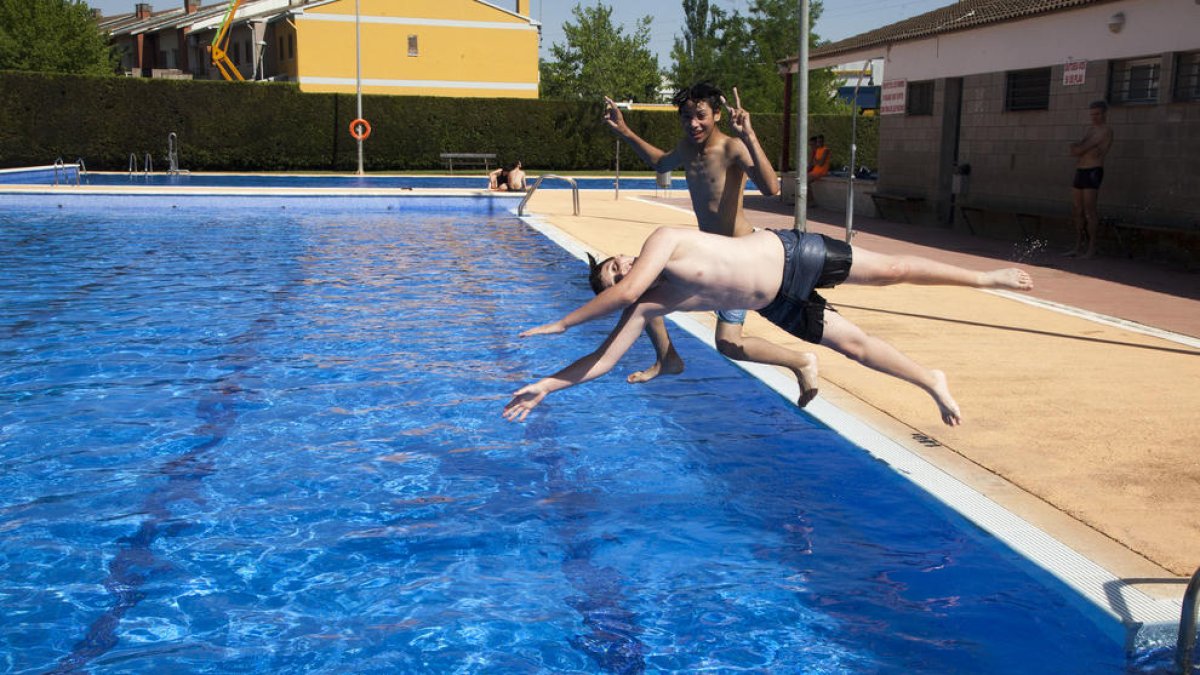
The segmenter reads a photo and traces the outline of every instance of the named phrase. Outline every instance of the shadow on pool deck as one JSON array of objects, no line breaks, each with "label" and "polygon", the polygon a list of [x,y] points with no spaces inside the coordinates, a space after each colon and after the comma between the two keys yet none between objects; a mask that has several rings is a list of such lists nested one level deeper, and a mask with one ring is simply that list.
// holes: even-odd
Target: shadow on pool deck
[{"label": "shadow on pool deck", "polygon": [[[966,421],[958,428],[943,427],[928,396],[910,385],[869,370],[825,348],[803,344],[752,314],[746,332],[819,354],[822,397],[859,418],[1123,578],[1135,580],[1146,593],[1177,599],[1182,592],[1177,579],[1196,570],[1200,557],[1200,462],[1196,440],[1200,433],[1200,275],[1140,261],[1107,258],[1085,261],[1055,256],[1025,266],[1035,278],[1034,305],[976,289],[911,286],[880,288],[841,286],[826,295],[846,317],[925,364],[946,370]],[[539,194],[529,205],[535,213],[599,253],[635,253],[646,236],[658,225],[695,227],[686,194],[660,200],[651,192],[620,194],[595,191],[583,194],[582,216],[571,215],[569,194]],[[856,217],[855,245],[885,253],[922,255],[973,269],[1012,266],[1013,244],[941,229]],[[758,227],[791,227],[793,209],[770,197],[747,196],[747,217]],[[809,229],[838,238],[844,237],[842,213],[812,210]],[[1181,341],[1087,318],[1087,311],[1187,336]],[[649,364],[621,363],[617,369],[623,374]],[[1075,314],[1059,311],[1048,302],[1085,310]],[[711,315],[697,314],[698,321],[712,323]]]}]

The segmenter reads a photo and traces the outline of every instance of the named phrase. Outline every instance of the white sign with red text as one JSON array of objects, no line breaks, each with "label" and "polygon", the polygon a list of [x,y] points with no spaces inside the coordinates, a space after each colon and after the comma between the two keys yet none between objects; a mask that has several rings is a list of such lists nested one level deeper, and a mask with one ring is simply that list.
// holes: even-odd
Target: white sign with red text
[{"label": "white sign with red text", "polygon": [[1070,86],[1083,85],[1085,81],[1087,61],[1069,61],[1064,65],[1063,80],[1063,86]]},{"label": "white sign with red text", "polygon": [[883,82],[881,91],[880,114],[901,114],[906,112],[906,104],[907,80],[891,80]]}]

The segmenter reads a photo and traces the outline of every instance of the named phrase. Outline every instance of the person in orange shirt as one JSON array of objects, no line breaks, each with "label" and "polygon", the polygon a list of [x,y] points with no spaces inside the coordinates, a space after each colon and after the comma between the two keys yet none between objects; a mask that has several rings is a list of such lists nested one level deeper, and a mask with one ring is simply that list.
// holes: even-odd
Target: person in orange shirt
[{"label": "person in orange shirt", "polygon": [[825,144],[823,135],[815,135],[809,139],[810,154],[809,159],[809,167],[807,175],[807,181],[808,187],[807,192],[809,201],[814,208],[818,206],[813,189],[813,183],[828,174],[830,166],[831,152]]}]

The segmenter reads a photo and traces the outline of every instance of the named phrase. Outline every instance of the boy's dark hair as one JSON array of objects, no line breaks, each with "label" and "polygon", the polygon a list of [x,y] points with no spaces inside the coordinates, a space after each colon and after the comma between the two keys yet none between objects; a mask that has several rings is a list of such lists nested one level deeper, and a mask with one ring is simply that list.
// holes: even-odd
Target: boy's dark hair
[{"label": "boy's dark hair", "polygon": [[607,262],[613,258],[610,257],[598,262],[595,257],[588,253],[589,275],[589,284],[591,288],[596,296],[605,290],[603,283],[600,277],[600,271],[602,266]]},{"label": "boy's dark hair", "polygon": [[1095,100],[1088,105],[1089,109],[1097,109],[1103,112],[1107,112],[1108,106],[1107,102],[1103,100]]},{"label": "boy's dark hair", "polygon": [[708,103],[710,108],[714,112],[719,112],[721,107],[722,91],[710,82],[703,81],[684,89],[679,90],[672,99],[673,104],[680,110],[689,101],[699,102],[703,101]]}]

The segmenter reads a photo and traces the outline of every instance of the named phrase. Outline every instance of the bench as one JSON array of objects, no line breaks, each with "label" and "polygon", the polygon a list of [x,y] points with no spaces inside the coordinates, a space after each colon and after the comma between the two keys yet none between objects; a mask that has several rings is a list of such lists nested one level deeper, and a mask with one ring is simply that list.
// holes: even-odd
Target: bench
[{"label": "bench", "polygon": [[1186,221],[1176,221],[1148,218],[1140,218],[1136,217],[1131,219],[1114,217],[1101,218],[1100,227],[1111,227],[1122,253],[1128,258],[1132,258],[1134,254],[1134,245],[1139,243],[1145,233],[1154,233],[1192,237],[1200,235],[1200,220]]},{"label": "bench", "polygon": [[1042,236],[1042,226],[1047,219],[1070,219],[1070,214],[1066,212],[1054,213],[1047,211],[1037,211],[1021,206],[1010,205],[1006,206],[986,205],[962,205],[959,209],[964,223],[971,235],[977,234],[975,226],[982,223],[986,213],[1010,214],[1015,220],[1025,238],[1034,238]]},{"label": "bench", "polygon": [[483,166],[485,171],[490,171],[490,165],[496,158],[496,153],[441,153],[440,158],[444,164],[448,167],[449,171],[453,174],[455,162],[458,162],[462,166]]},{"label": "bench", "polygon": [[905,223],[911,224],[910,212],[926,200],[922,197],[893,193],[885,193],[875,192],[871,194],[871,198],[879,215],[884,218],[888,218],[887,211],[882,205],[887,204],[889,208],[898,207]]}]

